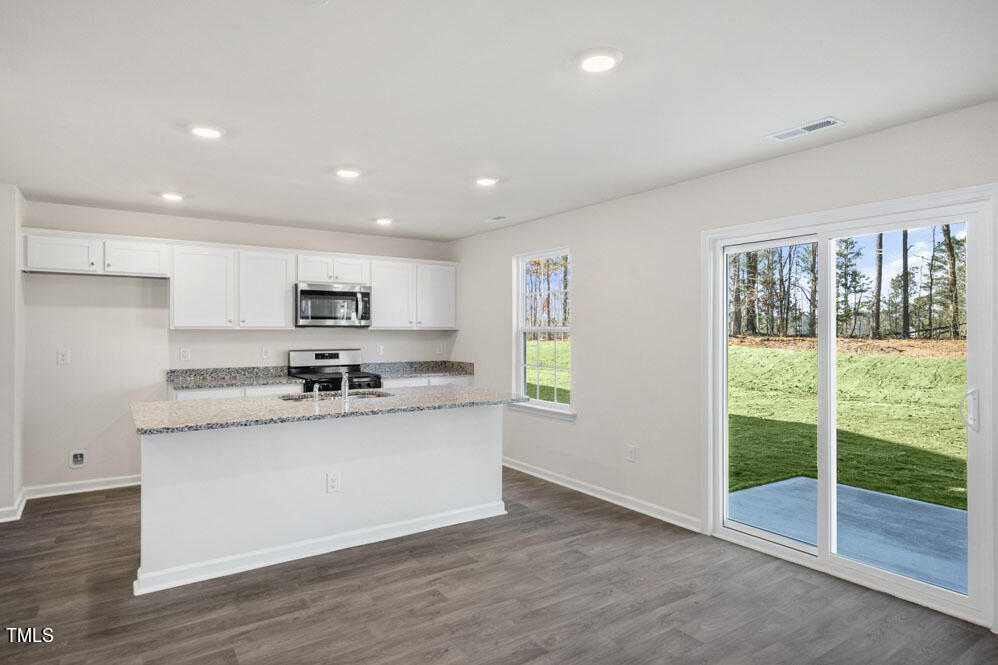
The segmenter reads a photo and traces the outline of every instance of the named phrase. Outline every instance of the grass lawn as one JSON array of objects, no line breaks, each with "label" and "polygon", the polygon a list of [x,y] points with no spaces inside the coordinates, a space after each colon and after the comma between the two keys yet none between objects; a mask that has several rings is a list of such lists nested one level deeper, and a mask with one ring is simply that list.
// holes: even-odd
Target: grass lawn
[{"label": "grass lawn", "polygon": [[[966,510],[966,432],[955,407],[966,389],[966,365],[963,359],[902,357],[841,354],[837,356],[838,482]],[[734,346],[729,346],[729,487],[733,491],[798,476],[817,478],[816,455],[817,364],[815,352]]]},{"label": "grass lawn", "polygon": [[[569,405],[571,392],[570,371],[570,340],[562,338],[557,340],[533,340],[527,342],[524,355],[527,365],[557,366],[558,370],[527,368],[526,383],[528,396],[548,401],[555,401]],[[557,396],[554,390],[557,384]]]}]

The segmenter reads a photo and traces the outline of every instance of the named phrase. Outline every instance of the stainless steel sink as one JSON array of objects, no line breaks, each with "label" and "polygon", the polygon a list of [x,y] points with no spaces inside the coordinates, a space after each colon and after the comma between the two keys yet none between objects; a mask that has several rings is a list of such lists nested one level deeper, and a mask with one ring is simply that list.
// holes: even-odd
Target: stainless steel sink
[{"label": "stainless steel sink", "polygon": [[[348,394],[351,399],[355,398],[362,399],[392,397],[394,394],[376,390],[361,390],[359,391],[353,391]],[[313,393],[309,392],[305,393],[299,393],[280,395],[279,398],[286,401],[303,401],[315,399]],[[335,399],[341,397],[341,391],[325,391],[319,393],[319,400]]]},{"label": "stainless steel sink", "polygon": [[362,391],[351,392],[349,395],[350,398],[360,398],[364,399],[369,398],[377,398],[392,397],[394,394],[376,390],[364,390]]}]

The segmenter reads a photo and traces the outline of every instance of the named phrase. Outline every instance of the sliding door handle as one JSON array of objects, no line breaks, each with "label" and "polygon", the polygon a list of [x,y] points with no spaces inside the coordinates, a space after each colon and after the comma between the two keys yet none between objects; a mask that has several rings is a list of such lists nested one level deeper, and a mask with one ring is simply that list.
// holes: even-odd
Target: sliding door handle
[{"label": "sliding door handle", "polygon": [[979,431],[980,426],[979,397],[979,393],[978,389],[969,389],[960,400],[959,407],[961,419],[966,426],[975,432]]}]

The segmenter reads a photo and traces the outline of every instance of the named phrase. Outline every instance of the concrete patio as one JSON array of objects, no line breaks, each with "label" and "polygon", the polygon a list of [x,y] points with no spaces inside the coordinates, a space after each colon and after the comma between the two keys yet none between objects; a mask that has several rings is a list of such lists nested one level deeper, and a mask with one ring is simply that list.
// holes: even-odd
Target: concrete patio
[{"label": "concrete patio", "polygon": [[[967,594],[967,512],[962,510],[840,484],[837,491],[838,529],[838,553],[843,556],[957,592]],[[785,480],[730,493],[728,519],[805,543],[817,546],[817,480],[796,476]]]}]

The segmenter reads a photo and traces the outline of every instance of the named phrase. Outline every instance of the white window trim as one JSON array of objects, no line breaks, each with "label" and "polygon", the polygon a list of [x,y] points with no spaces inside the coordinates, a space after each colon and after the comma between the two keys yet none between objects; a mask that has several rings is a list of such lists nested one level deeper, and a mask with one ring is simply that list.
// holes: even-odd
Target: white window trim
[{"label": "white window trim", "polygon": [[[523,264],[532,259],[568,254],[570,267],[572,262],[571,253],[568,246],[519,254],[513,257],[513,287],[514,291],[513,306],[513,322],[512,333],[514,350],[513,355],[512,390],[513,394],[522,397],[527,397],[528,401],[509,405],[515,410],[565,420],[574,420],[576,415],[573,404],[564,404],[537,399],[525,395],[521,380],[521,369],[525,363],[520,335],[525,332],[562,332],[571,333],[571,327],[520,327],[525,315],[523,295],[525,291]],[[569,370],[570,374],[570,392],[574,395],[574,350],[570,348]],[[573,277],[568,284],[569,302],[573,302]]]}]

